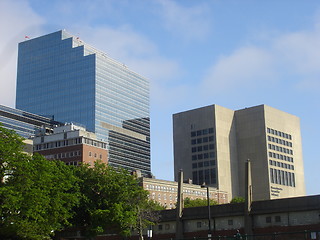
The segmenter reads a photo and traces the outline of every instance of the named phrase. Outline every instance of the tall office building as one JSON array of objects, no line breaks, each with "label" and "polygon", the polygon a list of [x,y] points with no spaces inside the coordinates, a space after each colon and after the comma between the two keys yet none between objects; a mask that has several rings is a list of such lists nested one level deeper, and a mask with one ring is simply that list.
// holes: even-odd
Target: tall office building
[{"label": "tall office building", "polygon": [[27,139],[31,137],[35,136],[36,132],[40,130],[43,127],[47,127],[52,128],[56,125],[61,125],[62,123],[53,120],[53,118],[48,116],[47,117],[34,114],[24,111],[17,109],[11,108],[0,104],[0,122],[3,126],[3,127],[8,129],[13,130],[19,135]]},{"label": "tall office building", "polygon": [[98,138],[108,143],[109,164],[118,167],[122,167],[132,170],[140,169],[144,176],[150,174],[150,131],[149,108],[149,81],[138,74],[128,69],[125,65],[114,60],[104,53],[85,43],[77,37],[71,35],[65,31],[61,30],[53,33],[20,43],[19,48],[17,76],[16,108],[42,115],[53,115],[56,120],[64,122],[73,122],[83,124],[88,131],[95,132]]},{"label": "tall office building", "polygon": [[[175,114],[173,116],[174,164],[176,173],[183,168],[185,177],[193,179],[194,183],[200,184],[205,183],[229,193],[229,197],[244,196],[245,192],[245,163],[249,158],[251,162],[252,186],[253,200],[272,199],[305,195],[304,172],[303,166],[302,149],[299,118],[284,112],[265,105],[256,106],[235,111],[216,105],[209,106]],[[179,178],[176,174],[175,179]]]}]

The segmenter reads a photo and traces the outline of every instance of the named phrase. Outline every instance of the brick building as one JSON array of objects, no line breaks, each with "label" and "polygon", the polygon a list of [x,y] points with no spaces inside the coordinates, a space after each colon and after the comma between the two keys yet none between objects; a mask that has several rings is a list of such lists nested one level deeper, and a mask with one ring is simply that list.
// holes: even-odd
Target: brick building
[{"label": "brick building", "polygon": [[[159,203],[169,209],[175,208],[177,200],[178,188],[178,182],[172,181],[162,180],[151,178],[141,178],[141,184],[145,190],[149,191],[149,199],[153,200]],[[190,198],[191,200],[196,199],[207,199],[207,189],[203,188],[199,185],[192,184],[191,181],[187,183],[183,183],[183,198]],[[209,187],[210,199],[214,199],[218,204],[222,204],[227,203],[230,201],[226,192],[222,191],[212,187]]]},{"label": "brick building", "polygon": [[44,156],[48,159],[58,159],[65,162],[68,165],[78,165],[81,163],[86,163],[93,166],[94,161],[98,159],[107,164],[108,162],[108,156],[107,145],[104,141],[98,140],[95,134],[91,132],[86,131],[85,127],[78,126],[71,123],[63,126],[55,127],[51,132],[44,128],[40,130],[40,131],[33,140],[34,151]]}]

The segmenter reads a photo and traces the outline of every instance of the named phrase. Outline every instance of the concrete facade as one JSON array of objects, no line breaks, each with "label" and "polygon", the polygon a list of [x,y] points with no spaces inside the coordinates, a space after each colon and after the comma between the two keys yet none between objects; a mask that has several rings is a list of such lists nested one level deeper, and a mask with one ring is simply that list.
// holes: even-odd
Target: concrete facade
[{"label": "concrete facade", "polygon": [[[250,216],[252,219],[252,226],[253,234],[258,234],[280,232],[296,232],[305,230],[320,232],[320,195],[313,196],[270,200],[253,202]],[[211,206],[211,214],[214,225],[212,226],[213,236],[221,236],[225,235],[230,236],[234,235],[238,228],[243,235],[244,233],[244,203],[230,204]],[[183,221],[184,223],[184,238],[199,237],[206,237],[208,226],[207,211],[206,207],[191,208],[184,209]],[[169,239],[175,233],[174,210],[161,211],[161,221],[154,228],[154,234],[156,239]],[[310,239],[310,232],[308,238],[296,238],[297,239]],[[301,234],[302,237],[305,235]]]},{"label": "concrete facade", "polygon": [[235,111],[216,105],[209,106],[175,114],[173,116],[174,165],[176,174],[182,168],[186,178],[192,179],[194,183],[199,184],[205,183],[222,191],[227,192],[230,199],[237,196],[244,196],[245,187],[244,176],[245,162],[250,158],[252,169],[253,200],[261,200],[290,197],[305,195],[305,191],[300,124],[298,117],[292,115],[265,105],[256,106]]}]

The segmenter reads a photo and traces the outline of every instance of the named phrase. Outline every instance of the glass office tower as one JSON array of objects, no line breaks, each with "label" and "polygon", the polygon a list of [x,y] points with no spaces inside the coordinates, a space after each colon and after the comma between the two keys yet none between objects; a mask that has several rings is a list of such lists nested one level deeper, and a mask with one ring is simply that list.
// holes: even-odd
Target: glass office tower
[{"label": "glass office tower", "polygon": [[16,108],[42,115],[54,115],[55,120],[66,122],[73,122],[85,125],[88,131],[96,132],[98,138],[107,142],[109,146],[109,162],[111,166],[122,167],[132,170],[140,170],[144,176],[150,175],[150,129],[149,106],[149,80],[130,70],[125,65],[114,60],[104,53],[85,43],[77,37],[71,35],[62,29],[60,31],[20,43],[19,48],[17,78],[17,87]]},{"label": "glass office tower", "polygon": [[52,128],[57,125],[62,125],[62,123],[55,121],[50,117],[41,116],[20,110],[11,108],[0,104],[0,122],[3,126],[3,127],[8,129],[13,130],[19,135],[27,139],[34,136],[41,128],[45,127]]}]

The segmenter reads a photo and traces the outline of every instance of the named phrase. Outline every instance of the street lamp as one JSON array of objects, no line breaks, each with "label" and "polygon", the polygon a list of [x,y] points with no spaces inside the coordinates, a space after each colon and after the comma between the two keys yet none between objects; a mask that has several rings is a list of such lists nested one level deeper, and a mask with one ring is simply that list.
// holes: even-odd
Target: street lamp
[{"label": "street lamp", "polygon": [[206,188],[207,190],[207,201],[208,205],[207,203],[208,207],[208,239],[210,240],[211,236],[212,236],[211,233],[211,221],[210,206],[210,199],[209,190],[209,186],[206,186],[204,182],[201,186],[201,188]]}]

